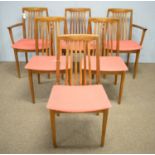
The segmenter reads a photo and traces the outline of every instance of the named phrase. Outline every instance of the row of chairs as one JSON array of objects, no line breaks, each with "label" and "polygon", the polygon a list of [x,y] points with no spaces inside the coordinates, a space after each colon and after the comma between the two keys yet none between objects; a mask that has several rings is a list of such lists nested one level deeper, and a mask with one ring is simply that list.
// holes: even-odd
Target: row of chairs
[{"label": "row of chairs", "polygon": [[[32,99],[32,102],[35,103],[35,96],[33,82],[33,74],[38,74],[38,81],[40,84],[40,74],[46,73],[49,77],[52,72],[56,73],[56,85],[53,86],[47,106],[50,112],[53,144],[56,148],[56,139],[55,116],[56,113],[82,113],[99,112],[103,113],[104,119],[103,119],[101,143],[102,147],[104,145],[106,128],[108,113],[111,104],[101,83],[102,74],[115,74],[115,85],[117,82],[117,77],[120,73],[121,78],[118,103],[121,103],[121,100],[126,71],[129,69],[119,55],[121,52],[128,52],[128,58],[131,51],[136,53],[135,71],[137,70],[138,59],[141,47],[144,37],[146,29],[139,26],[135,26],[143,30],[141,41],[140,45],[132,40],[132,32],[125,29],[128,27],[127,22],[128,20],[126,13],[131,13],[130,24],[132,21],[132,10],[126,9],[109,9],[108,12],[108,16],[112,10],[117,13],[110,18],[94,18],[88,17],[86,23],[86,17],[84,14],[88,9],[84,8],[78,9],[66,9],[65,16],[67,17],[67,10],[72,11],[70,19],[62,17],[38,17],[40,8],[29,8],[30,12],[33,17],[37,14],[37,17],[33,18],[34,24],[28,24],[28,37],[18,41],[12,45],[15,51],[16,63],[18,71],[18,75],[20,78],[18,55],[18,51],[22,51],[26,53],[30,50],[25,47],[31,47],[31,51],[36,51],[37,56],[33,56],[29,62],[27,63],[25,67],[28,71],[29,80]],[[24,30],[24,22],[8,28],[13,42],[12,28],[22,25]],[[22,20],[28,19],[29,22],[31,18],[30,18],[25,13]],[[26,30],[22,35],[26,36]],[[32,33],[29,32],[31,28],[33,29]],[[36,10],[33,15],[32,10]],[[129,30],[133,26],[131,23]],[[123,26],[122,22],[127,23]],[[47,13],[47,9],[43,8]],[[89,16],[92,16],[89,11]],[[127,36],[131,39],[126,39]],[[136,74],[134,71],[134,77]]]},{"label": "row of chairs", "polygon": [[[36,47],[36,52],[38,56],[40,53],[45,56],[44,57],[40,57],[36,56],[32,57],[32,58],[26,66],[26,69],[29,71],[30,85],[31,90],[32,102],[35,103],[35,96],[33,82],[33,74],[36,73],[38,74],[38,83],[40,83],[40,74],[45,73],[49,74],[53,72],[56,72],[56,65],[52,64],[53,61],[55,63],[56,60],[57,46],[53,46],[53,44],[57,44],[57,39],[55,38],[53,42],[53,36],[59,36],[60,34],[60,29],[58,28],[62,24],[63,24],[65,19],[62,17],[42,17],[40,18],[36,18],[35,21],[35,25]],[[104,74],[114,74],[115,76],[115,85],[117,82],[117,75],[121,75],[120,91],[119,92],[118,103],[121,103],[122,94],[123,90],[123,86],[125,77],[125,74],[128,69],[125,64],[123,60],[119,57],[115,57],[111,55],[115,52],[117,56],[119,53],[119,21],[118,19],[106,18],[89,18],[89,23],[92,25],[88,27],[95,30],[92,31],[99,31],[96,33],[97,32],[93,33],[96,34],[102,33],[102,40],[100,36],[99,37],[99,46],[100,56],[104,56],[100,58],[100,71]],[[96,44],[92,42],[89,46],[91,47],[91,55],[95,54],[96,48]],[[66,43],[62,40],[61,39],[62,55],[65,55],[66,45]],[[106,58],[103,53],[106,53]],[[65,64],[64,67],[60,70],[64,70]],[[99,32],[102,31],[104,32]],[[104,43],[103,45],[101,44]]]},{"label": "row of chairs", "polygon": [[[107,17],[118,18],[120,21],[120,41],[119,52],[122,53],[126,53],[127,55],[127,64],[129,67],[129,62],[130,54],[135,52],[136,56],[134,67],[134,72],[133,76],[135,79],[136,75],[138,66],[138,62],[141,48],[142,48],[143,41],[144,39],[145,33],[147,29],[141,26],[140,26],[133,24],[133,10],[131,9],[121,9],[110,8],[107,12]],[[28,52],[34,52],[35,50],[35,43],[34,38],[35,40],[34,29],[34,21],[35,17],[47,17],[48,15],[48,9],[46,8],[23,8],[22,11],[23,15],[22,22],[8,27],[10,36],[12,43],[12,48],[13,46],[16,61],[16,65],[18,76],[18,77],[22,76],[20,74],[20,70],[18,56],[18,52],[24,52],[25,54],[26,62],[28,62]],[[68,8],[66,9],[65,10],[65,15],[64,34],[84,34],[89,33],[88,30],[88,20],[91,16],[91,9],[89,8]],[[23,39],[18,40],[17,42],[14,40],[13,29],[20,26],[21,26],[23,30]],[[142,34],[140,38],[141,38],[139,42],[133,41],[132,38],[133,28],[137,28],[142,31]]]}]

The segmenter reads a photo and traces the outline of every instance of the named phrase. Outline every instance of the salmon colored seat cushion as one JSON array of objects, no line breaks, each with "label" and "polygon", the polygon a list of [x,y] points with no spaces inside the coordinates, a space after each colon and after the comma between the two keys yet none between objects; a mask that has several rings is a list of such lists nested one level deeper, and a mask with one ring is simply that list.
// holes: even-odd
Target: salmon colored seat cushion
[{"label": "salmon colored seat cushion", "polygon": [[[119,49],[120,52],[136,51],[141,49],[143,47],[139,45],[136,41],[130,40],[120,40],[120,44]],[[109,49],[113,48],[111,49],[116,50],[116,41],[113,41],[111,46],[111,41],[108,46],[106,43],[104,46],[105,50],[106,48]],[[93,49],[97,48],[96,47],[96,46],[95,42],[91,42],[90,44],[90,48]]]},{"label": "salmon colored seat cushion", "polygon": [[102,85],[96,85],[78,86],[74,86],[60,85],[56,85],[54,86],[53,86],[49,100],[47,106],[48,109],[63,112],[92,112],[100,110],[109,109],[111,106],[111,104],[108,98]]},{"label": "salmon colored seat cushion", "polygon": [[[100,56],[100,71],[103,72],[114,72],[123,71],[127,71],[128,69],[126,65],[122,59],[121,57],[117,56]],[[91,69],[92,71],[96,71],[96,56],[91,56],[91,60],[90,58],[91,64]],[[82,63],[82,67],[84,70],[84,63]],[[87,64],[86,67],[87,71],[89,69]]]},{"label": "salmon colored seat cushion", "polygon": [[[35,51],[36,47],[35,46],[35,40],[33,39],[22,39],[20,40],[19,40],[12,45],[12,48],[20,50],[26,50]],[[39,49],[42,49],[42,42],[43,41],[39,40]]]},{"label": "salmon colored seat cushion", "polygon": [[[57,60],[56,56],[33,56],[31,60],[30,58],[30,61],[26,64],[25,69],[29,70],[40,71],[56,71],[56,58]],[[61,56],[60,59],[60,70],[65,70],[66,68],[66,58],[65,56]]]},{"label": "salmon colored seat cushion", "polygon": [[[128,51],[133,51],[140,50],[142,48],[136,41],[130,40],[121,40],[120,43],[119,51],[121,52]],[[116,44],[114,44],[114,49],[116,49]]]}]

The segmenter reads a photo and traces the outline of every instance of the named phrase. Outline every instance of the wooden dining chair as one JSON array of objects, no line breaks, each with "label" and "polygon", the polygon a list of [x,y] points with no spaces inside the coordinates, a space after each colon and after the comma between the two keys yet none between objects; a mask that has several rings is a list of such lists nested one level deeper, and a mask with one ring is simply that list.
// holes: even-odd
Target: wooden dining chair
[{"label": "wooden dining chair", "polygon": [[[96,79],[94,83],[92,82],[91,71],[91,64],[89,42],[94,41],[98,45],[98,41],[98,36],[94,35],[84,34],[74,34],[70,35],[64,35],[58,36],[58,44],[57,67],[57,84],[53,86],[48,102],[47,107],[50,113],[51,124],[52,132],[52,138],[54,147],[57,147],[56,140],[55,113],[82,113],[99,112],[103,113],[102,135],[101,140],[101,146],[104,146],[106,127],[108,115],[108,111],[111,106],[110,102],[108,98],[102,85],[99,84],[99,58],[98,47],[96,45],[96,64],[97,68],[96,73]],[[66,52],[66,64],[65,77],[64,81],[60,80],[60,67],[61,63],[60,59],[61,53],[61,40],[65,40],[67,45]],[[77,66],[77,62],[80,62],[80,69],[78,73]],[[90,64],[89,65],[89,70],[86,70],[86,63]],[[76,68],[73,70],[73,65]],[[74,61],[75,65],[72,64]],[[84,68],[84,71],[81,69]]]},{"label": "wooden dining chair", "polygon": [[86,34],[87,32],[88,20],[91,16],[91,9],[89,8],[66,8],[65,11],[66,22],[65,23],[65,33],[68,34]]},{"label": "wooden dining chair", "polygon": [[[139,57],[140,53],[143,43],[145,35],[145,33],[147,29],[141,26],[133,24],[133,10],[131,9],[125,9],[109,8],[107,12],[107,17],[118,18],[120,21],[120,45],[119,49],[120,53],[127,53],[127,64],[129,67],[129,63],[130,55],[131,53],[135,53],[136,55],[134,66],[134,69],[133,78],[137,78],[136,77],[138,66]],[[132,38],[133,28],[137,28],[142,31],[142,33],[141,37],[140,42],[134,41]]]},{"label": "wooden dining chair", "polygon": [[[125,78],[125,74],[128,69],[121,57],[119,56],[120,38],[119,40],[120,35],[119,28],[119,21],[118,19],[110,18],[90,18],[89,21],[88,31],[93,34],[97,34],[99,35],[99,39],[100,63],[100,72],[104,73],[105,74],[114,74],[115,76],[115,85],[117,82],[117,75],[121,75],[120,89],[119,92],[118,103],[121,103],[121,100],[123,91],[123,87]],[[92,58],[92,62],[94,62],[94,69],[96,68],[95,65],[96,64],[95,59],[94,57],[90,57]],[[92,42],[91,49],[93,50],[96,45],[93,43]]]},{"label": "wooden dining chair", "polygon": [[[40,74],[45,74],[43,73],[49,74],[53,72],[56,72],[56,63],[57,43],[57,36],[64,33],[62,29],[60,28],[64,27],[65,18],[63,17],[41,17],[39,18],[35,18],[35,37],[36,55],[38,56],[33,56],[31,60],[26,64],[25,69],[29,70],[28,71],[30,88],[32,100],[33,103],[35,103],[35,96],[33,82],[33,74],[37,74],[38,76],[38,81],[40,84]],[[61,59],[61,71],[65,70],[65,56],[62,56]],[[42,44],[38,43],[41,42],[42,42]]]},{"label": "wooden dining chair", "polygon": [[[19,52],[25,53],[26,62],[28,62],[28,52],[35,52],[35,48],[34,31],[34,21],[35,17],[39,17],[48,16],[48,9],[46,8],[28,7],[24,8],[22,8],[22,22],[8,27],[9,32],[12,44],[12,47],[14,51],[15,58],[16,64],[17,74],[20,79],[21,76],[20,69],[18,55]],[[22,29],[22,32],[23,34],[22,38],[16,41],[14,40],[13,29],[19,27],[23,28]]]}]

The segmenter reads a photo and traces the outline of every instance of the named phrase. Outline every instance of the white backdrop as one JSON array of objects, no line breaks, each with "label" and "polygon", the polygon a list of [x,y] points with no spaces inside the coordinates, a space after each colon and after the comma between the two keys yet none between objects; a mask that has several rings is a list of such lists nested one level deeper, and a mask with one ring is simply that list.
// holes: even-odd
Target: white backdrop
[{"label": "white backdrop", "polygon": [[[148,30],[146,34],[143,46],[140,57],[140,62],[155,62],[155,2],[135,2],[131,1],[129,2],[125,2],[113,1],[115,2],[107,1],[100,1],[96,2],[90,1],[91,2],[85,1],[61,1],[63,2],[57,1],[50,1],[42,2],[44,1],[38,2],[39,1],[33,2],[23,2],[17,1],[19,2],[0,2],[0,61],[14,61],[14,56],[13,51],[11,47],[11,42],[9,36],[9,34],[7,28],[10,25],[15,24],[21,21],[21,8],[24,7],[36,6],[44,7],[48,7],[50,16],[64,16],[64,9],[68,7],[87,7],[91,8],[92,14],[92,16],[96,16],[105,17],[106,15],[107,9],[111,7],[120,8],[131,8],[134,10],[133,23],[140,25],[141,25],[148,28]],[[134,36],[133,34],[134,39],[138,39],[139,33],[135,32]],[[24,60],[24,56],[25,55],[21,54],[19,56],[20,60]],[[134,55],[130,57],[133,62],[134,59]],[[20,35],[19,31],[16,35],[16,37]]]}]

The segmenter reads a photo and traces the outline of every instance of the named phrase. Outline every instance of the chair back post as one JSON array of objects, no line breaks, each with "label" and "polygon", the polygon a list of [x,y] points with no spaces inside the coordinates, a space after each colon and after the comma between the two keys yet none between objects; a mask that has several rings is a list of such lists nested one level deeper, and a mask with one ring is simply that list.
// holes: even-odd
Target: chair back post
[{"label": "chair back post", "polygon": [[65,33],[68,34],[85,34],[87,33],[87,29],[89,28],[87,28],[88,24],[87,26],[87,21],[91,16],[91,9],[89,8],[66,8],[65,11],[66,22],[65,23]]},{"label": "chair back post", "polygon": [[34,39],[34,28],[35,30],[34,25],[35,25],[34,22],[36,17],[47,17],[48,15],[48,10],[47,8],[39,7],[24,7],[23,9],[22,7],[23,19],[22,17],[23,25],[23,37],[26,38],[30,39]]},{"label": "chair back post", "polygon": [[131,40],[132,38],[132,31],[133,15],[133,11],[132,9],[116,8],[109,8],[107,12],[107,17],[118,18],[120,21],[120,39],[123,40]]},{"label": "chair back post", "polygon": [[[37,54],[39,54],[39,51],[40,49],[41,48],[42,54],[43,56],[46,52],[46,55],[55,55],[57,51],[57,36],[61,34],[61,24],[64,24],[65,20],[65,18],[63,17],[59,17],[60,16],[56,17],[43,17],[35,18],[35,32],[36,50]],[[40,42],[41,44],[41,45],[39,44]],[[38,46],[43,46],[41,47],[40,47]]]},{"label": "chair back post", "polygon": [[[95,70],[96,74],[96,83],[99,83],[99,61],[98,42],[98,37],[97,35],[87,34],[70,34],[66,35],[62,35],[58,36],[58,45],[57,64],[57,83],[61,82],[60,81],[60,69],[61,63],[60,65],[61,49],[61,41],[63,40],[66,44],[66,69],[65,84],[76,85],[79,83],[80,85],[84,84],[84,85],[88,84],[92,84],[92,70],[94,59],[96,59],[96,60],[97,70]],[[95,42],[96,46],[96,53],[95,58],[94,56],[92,60],[91,49],[91,43],[94,42]],[[79,72],[78,69],[78,64],[79,66]]]}]

